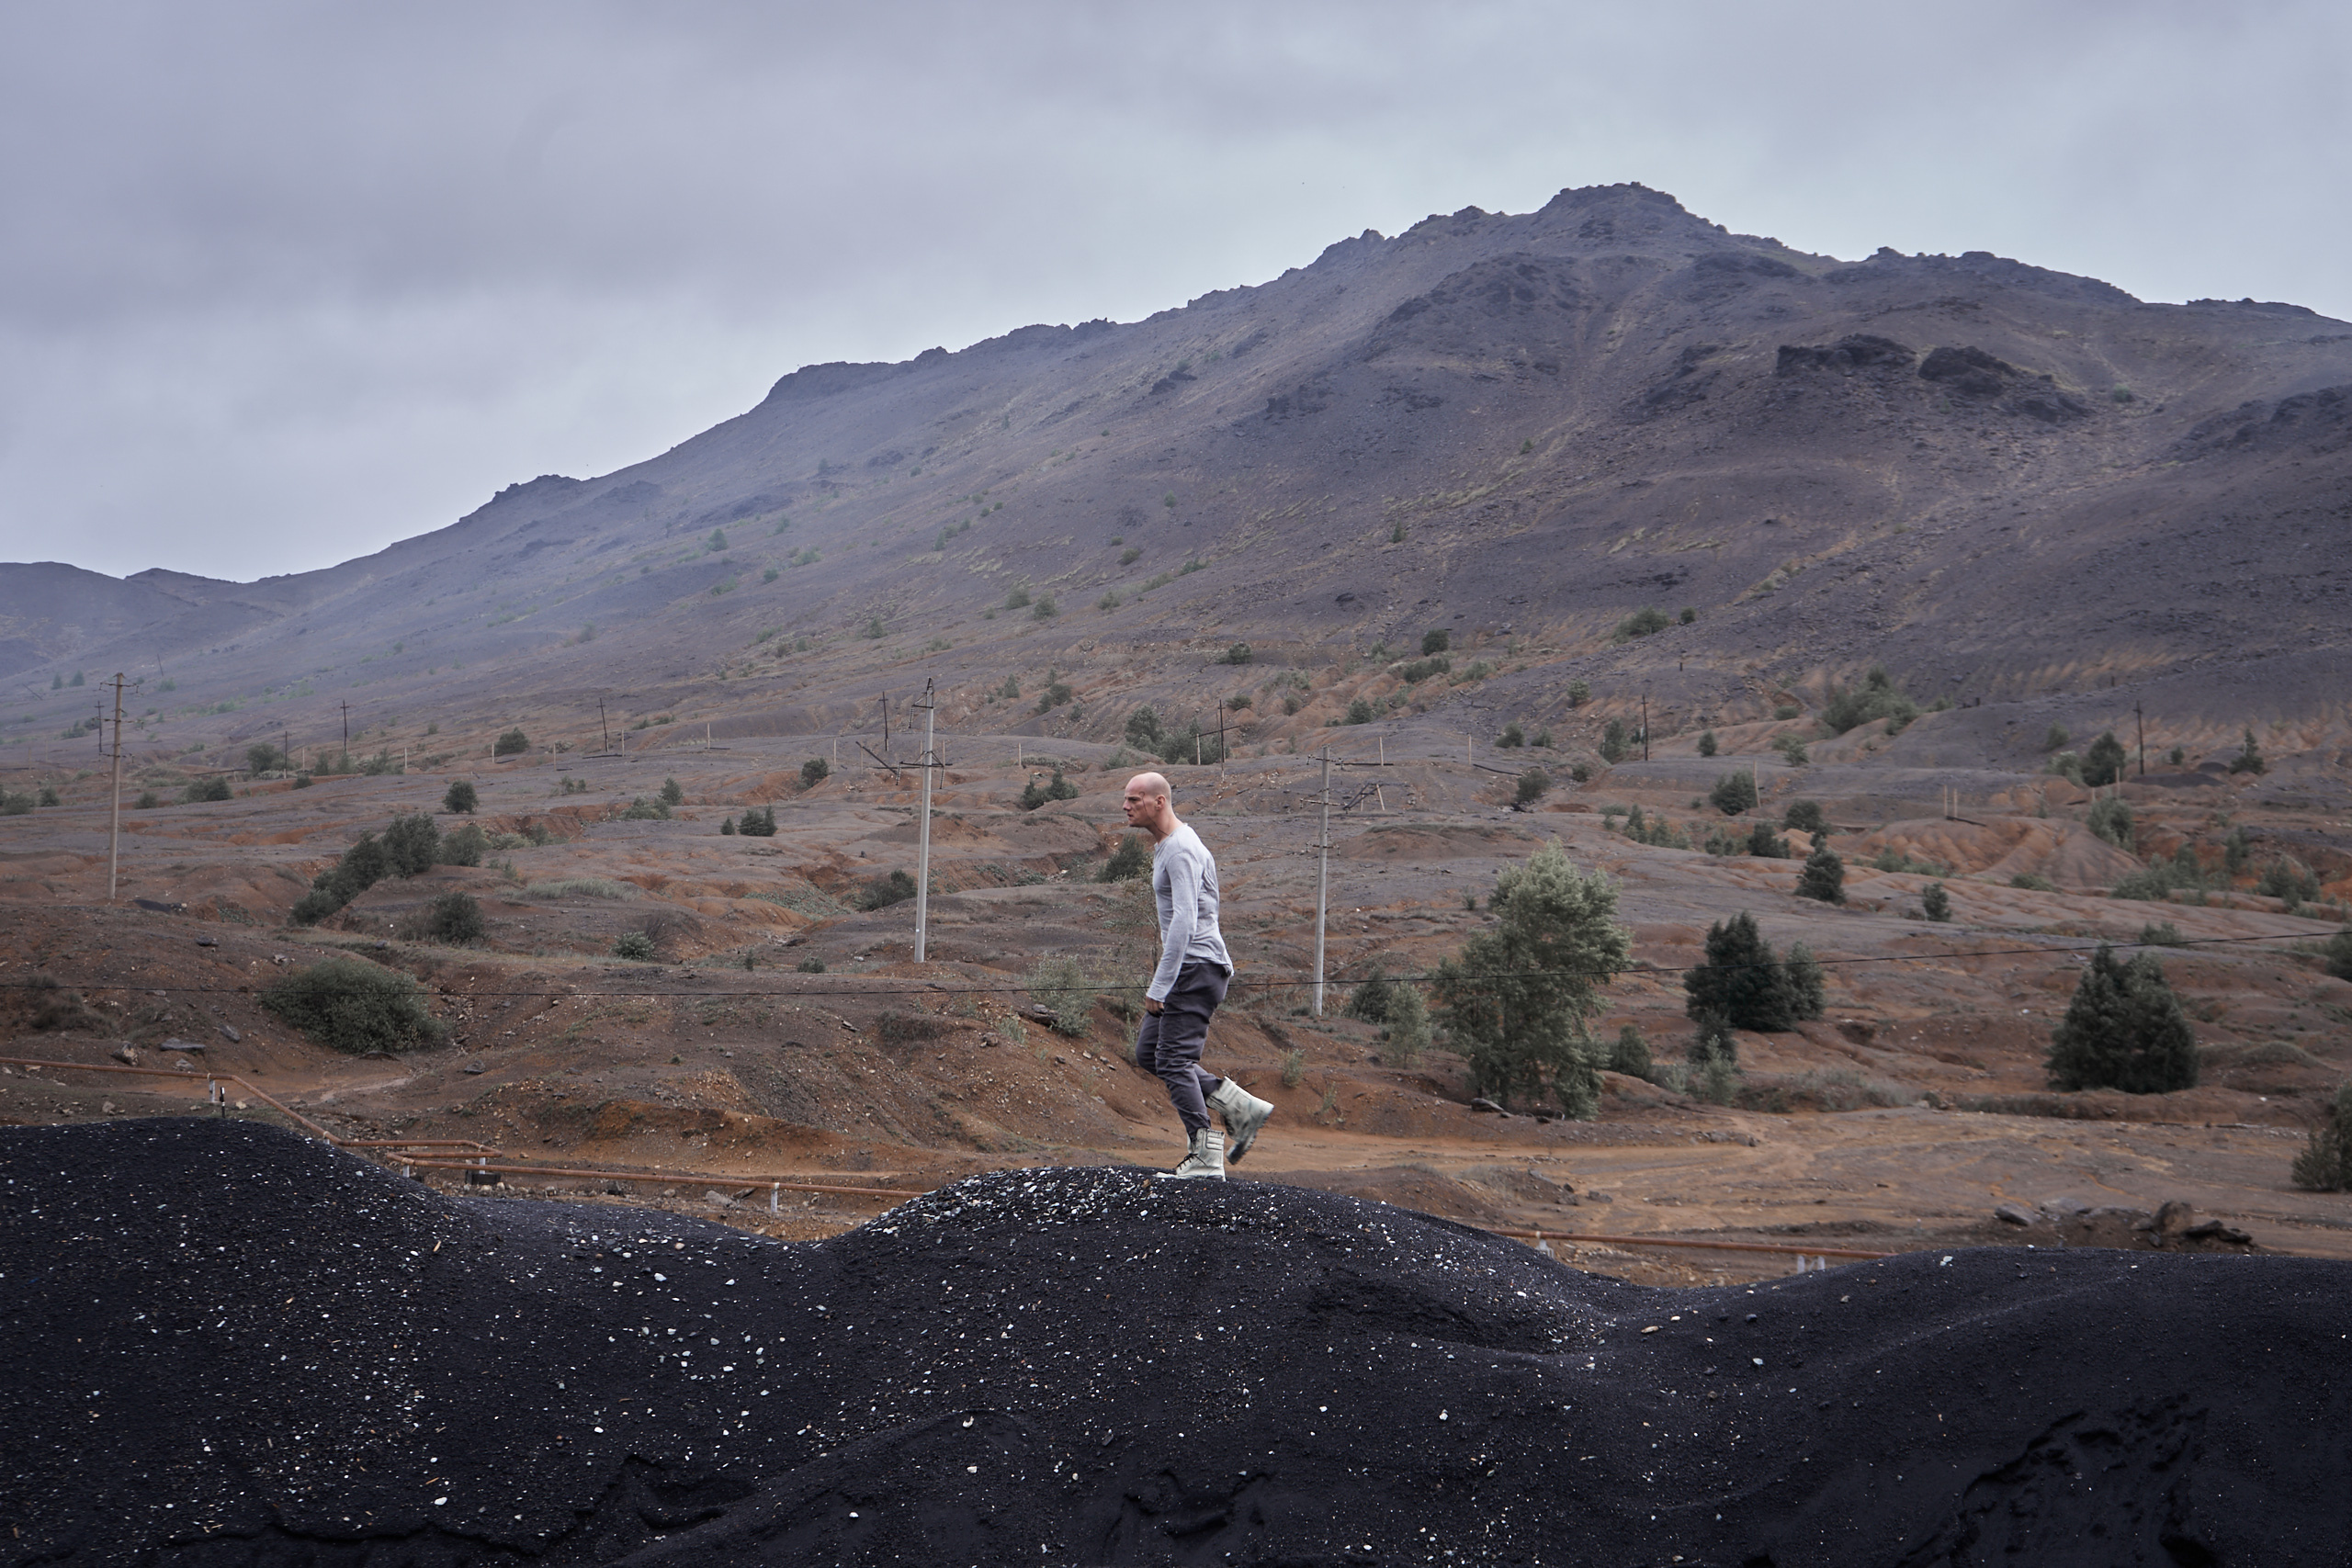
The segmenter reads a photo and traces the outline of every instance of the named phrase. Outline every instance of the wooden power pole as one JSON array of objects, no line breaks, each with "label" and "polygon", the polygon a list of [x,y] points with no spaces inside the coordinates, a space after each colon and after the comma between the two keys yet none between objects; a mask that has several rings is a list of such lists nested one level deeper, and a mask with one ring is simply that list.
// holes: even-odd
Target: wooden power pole
[{"label": "wooden power pole", "polygon": [[935,697],[933,683],[928,680],[922,699],[916,704],[925,714],[925,739],[920,761],[922,775],[918,866],[916,881],[917,909],[913,953],[914,963],[922,964],[926,959],[929,866],[933,773],[938,764],[934,748]]},{"label": "wooden power pole", "polygon": [[122,760],[123,673],[118,672],[114,678],[113,723],[114,727],[111,784],[112,798],[109,836],[108,904],[116,900],[119,877],[119,855],[121,802],[120,778]]}]

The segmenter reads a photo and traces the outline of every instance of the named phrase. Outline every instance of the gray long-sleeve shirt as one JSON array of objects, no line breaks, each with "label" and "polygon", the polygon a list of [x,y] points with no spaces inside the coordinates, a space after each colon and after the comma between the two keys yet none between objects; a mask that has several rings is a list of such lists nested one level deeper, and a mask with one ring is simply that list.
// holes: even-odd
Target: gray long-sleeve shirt
[{"label": "gray long-sleeve shirt", "polygon": [[1153,851],[1153,886],[1162,940],[1162,953],[1147,994],[1148,1000],[1163,1000],[1174,986],[1179,970],[1186,963],[1207,960],[1230,972],[1232,965],[1218,926],[1219,891],[1215,860],[1198,835],[1182,821]]}]

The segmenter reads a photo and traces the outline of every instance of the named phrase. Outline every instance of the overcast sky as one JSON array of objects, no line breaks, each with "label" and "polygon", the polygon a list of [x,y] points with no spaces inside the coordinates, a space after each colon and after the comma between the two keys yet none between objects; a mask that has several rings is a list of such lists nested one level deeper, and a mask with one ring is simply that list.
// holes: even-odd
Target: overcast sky
[{"label": "overcast sky", "polygon": [[1563,186],[1640,180],[1728,227],[1830,254],[1982,249],[2105,279],[2148,299],[2254,296],[2352,318],[2352,7],[2336,1],[1822,3],[1077,4],[378,4],[0,0],[0,559],[62,559],[118,575],[154,566],[240,579],[324,566],[453,521],[507,482],[551,471],[593,476],[654,454],[756,402],[776,377],[811,361],[898,359],[1041,321],[1132,320],[1215,288],[1263,280],[1369,226],[1391,234],[1435,210],[1532,210]]}]

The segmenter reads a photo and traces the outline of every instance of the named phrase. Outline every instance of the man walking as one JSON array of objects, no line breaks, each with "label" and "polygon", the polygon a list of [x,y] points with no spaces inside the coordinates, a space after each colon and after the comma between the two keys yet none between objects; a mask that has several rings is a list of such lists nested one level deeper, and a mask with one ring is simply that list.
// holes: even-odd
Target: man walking
[{"label": "man walking", "polygon": [[[1210,1018],[1225,995],[1233,969],[1218,927],[1218,881],[1214,859],[1195,831],[1175,817],[1165,776],[1147,771],[1125,784],[1123,805],[1127,823],[1147,832],[1155,842],[1152,882],[1162,941],[1161,955],[1145,998],[1146,1017],[1136,1039],[1135,1064],[1162,1079],[1189,1137],[1189,1153],[1171,1174],[1177,1178],[1224,1178],[1226,1159],[1241,1160],[1273,1108],[1231,1080],[1209,1073],[1198,1066]],[[1208,1108],[1215,1107],[1227,1127],[1222,1134],[1212,1127]]]}]

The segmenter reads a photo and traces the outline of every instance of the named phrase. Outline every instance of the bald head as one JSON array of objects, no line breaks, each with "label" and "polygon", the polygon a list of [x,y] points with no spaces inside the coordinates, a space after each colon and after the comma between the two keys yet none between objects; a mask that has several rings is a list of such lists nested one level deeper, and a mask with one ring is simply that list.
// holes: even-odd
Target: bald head
[{"label": "bald head", "polygon": [[1123,790],[1123,808],[1127,825],[1146,830],[1156,843],[1166,838],[1179,823],[1171,806],[1170,785],[1164,775],[1155,772],[1144,772],[1132,776]]}]

